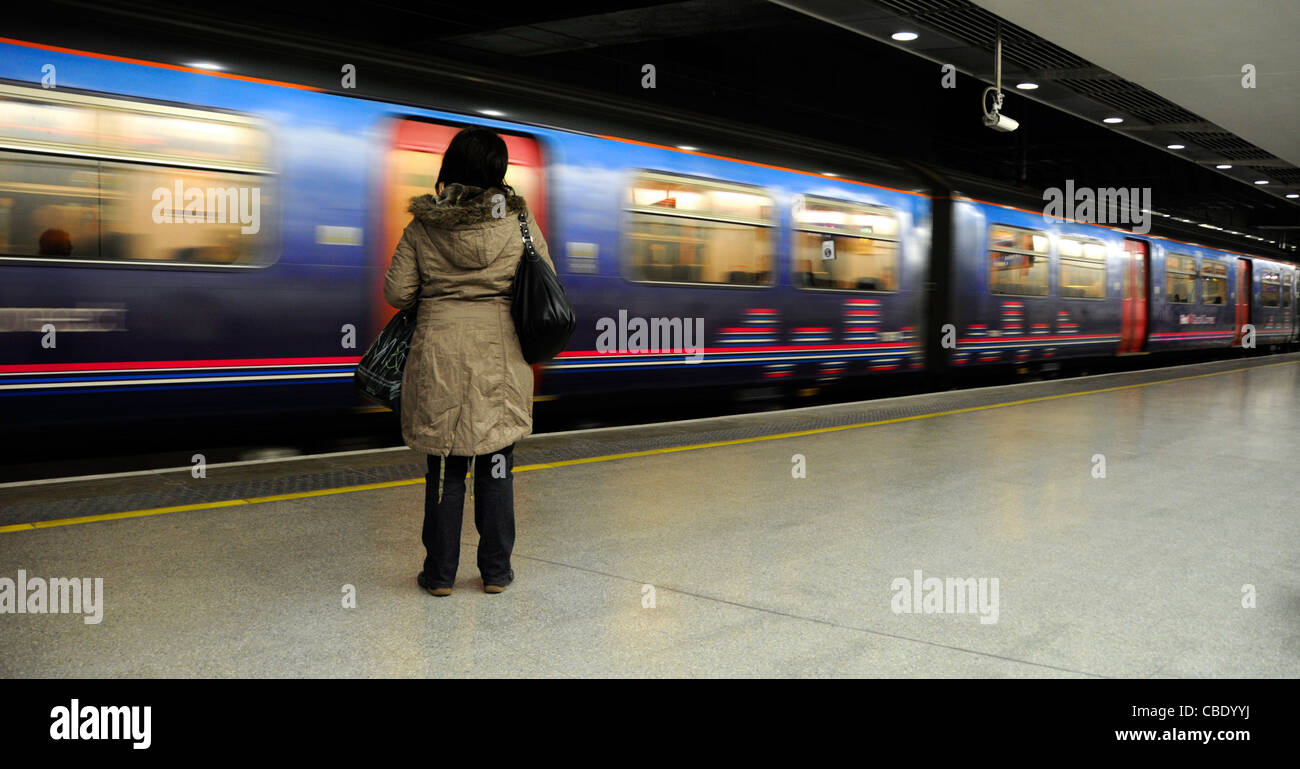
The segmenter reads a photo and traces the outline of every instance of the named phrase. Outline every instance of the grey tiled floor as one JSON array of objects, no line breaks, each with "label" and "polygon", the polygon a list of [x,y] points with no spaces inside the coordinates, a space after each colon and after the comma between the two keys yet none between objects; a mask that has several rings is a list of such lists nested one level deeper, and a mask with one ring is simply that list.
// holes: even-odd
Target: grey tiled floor
[{"label": "grey tiled floor", "polygon": [[[415,587],[424,486],[411,486],[0,535],[0,576],[104,577],[106,594],[103,624],[86,626],[74,615],[0,615],[0,676],[20,676],[567,676],[1292,677],[1300,675],[1300,543],[1295,494],[1300,441],[1300,366],[1293,362],[1211,377],[858,429],[519,473],[516,582],[503,596],[484,595],[474,565],[475,531],[467,513],[460,576],[452,597],[435,600]],[[890,581],[920,569],[925,576],[999,578],[999,621],[983,625],[975,614],[895,614]],[[793,454],[806,457],[807,479],[791,477]],[[357,608],[342,608],[343,585],[356,587]],[[1091,476],[1096,453],[1106,456],[1106,478]],[[1254,586],[1256,608],[1242,608],[1244,585]],[[654,586],[654,608],[643,607],[645,586]]]}]

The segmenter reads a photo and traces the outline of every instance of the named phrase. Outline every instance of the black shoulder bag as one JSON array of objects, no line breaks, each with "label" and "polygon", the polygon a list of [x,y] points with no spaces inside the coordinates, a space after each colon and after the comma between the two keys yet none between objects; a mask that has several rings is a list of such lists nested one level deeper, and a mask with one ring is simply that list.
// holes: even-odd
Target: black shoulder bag
[{"label": "black shoulder bag", "polygon": [[526,212],[520,212],[518,216],[524,251],[513,279],[512,303],[511,312],[525,361],[531,364],[548,361],[565,349],[576,326],[576,314],[554,272],[536,251],[527,224]]}]

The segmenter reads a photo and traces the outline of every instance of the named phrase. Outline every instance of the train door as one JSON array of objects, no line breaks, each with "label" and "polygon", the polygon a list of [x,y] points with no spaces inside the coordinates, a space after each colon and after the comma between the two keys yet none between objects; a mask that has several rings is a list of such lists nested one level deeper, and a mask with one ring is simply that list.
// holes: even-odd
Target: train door
[{"label": "train door", "polygon": [[1145,240],[1125,239],[1126,257],[1122,267],[1122,283],[1123,287],[1121,339],[1119,353],[1137,353],[1143,351],[1148,332],[1149,262],[1149,245]]},{"label": "train door", "polygon": [[[381,201],[381,207],[376,213],[375,227],[380,236],[375,245],[376,284],[372,289],[374,335],[397,312],[383,299],[383,282],[393,251],[411,217],[407,209],[410,198],[427,193],[432,193],[446,147],[463,126],[409,119],[393,120],[385,161],[385,173],[377,199]],[[551,236],[548,227],[544,167],[540,143],[532,137],[500,133],[507,146],[509,163],[505,179],[526,201],[544,235]]]},{"label": "train door", "polygon": [[1235,325],[1232,346],[1241,346],[1245,325],[1250,322],[1250,300],[1252,285],[1250,260],[1238,258],[1235,276]]}]

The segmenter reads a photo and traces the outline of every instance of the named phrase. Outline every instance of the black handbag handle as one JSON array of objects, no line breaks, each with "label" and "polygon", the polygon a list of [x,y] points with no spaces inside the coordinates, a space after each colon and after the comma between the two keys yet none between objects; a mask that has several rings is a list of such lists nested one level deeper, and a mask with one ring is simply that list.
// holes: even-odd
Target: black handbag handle
[{"label": "black handbag handle", "polygon": [[525,211],[520,211],[518,218],[525,251],[523,255],[533,261],[538,261],[540,257],[535,249],[527,222],[527,216]]}]

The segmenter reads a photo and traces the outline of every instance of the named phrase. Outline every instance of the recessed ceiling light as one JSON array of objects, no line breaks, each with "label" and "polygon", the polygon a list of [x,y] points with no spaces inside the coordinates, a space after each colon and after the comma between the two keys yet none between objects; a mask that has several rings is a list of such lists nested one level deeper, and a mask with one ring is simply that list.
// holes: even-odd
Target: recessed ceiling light
[{"label": "recessed ceiling light", "polygon": [[1185,145],[1179,144],[1171,144],[1166,147],[1172,150],[1180,150],[1185,149]]},{"label": "recessed ceiling light", "polygon": [[1016,88],[1023,90],[1034,90],[1038,88],[1038,84],[1031,82],[1023,82],[1017,84]]},{"label": "recessed ceiling light", "polygon": [[916,40],[918,38],[918,34],[913,32],[904,31],[894,33],[890,36],[895,40],[904,42]]},{"label": "recessed ceiling light", "polygon": [[1220,170],[1226,170],[1234,167],[1230,164],[1219,164],[1215,167]]},{"label": "recessed ceiling light", "polygon": [[498,110],[492,109],[480,109],[479,112],[484,115],[495,117],[500,117],[505,115],[506,113]]},{"label": "recessed ceiling light", "polygon": [[838,177],[838,174],[830,172],[822,172],[823,177],[824,176],[831,177]]},{"label": "recessed ceiling light", "polygon": [[685,151],[697,151],[698,147],[687,145],[677,145],[677,149]]},{"label": "recessed ceiling light", "polygon": [[1112,117],[1103,118],[1104,123],[1112,124],[1116,124],[1123,123],[1123,118],[1117,117]]},{"label": "recessed ceiling light", "polygon": [[1269,184],[1269,180],[1256,180],[1255,179],[1254,184],[1259,185],[1265,185]]},{"label": "recessed ceiling light", "polygon": [[214,71],[221,71],[225,69],[225,67],[217,63],[205,61],[188,62],[184,65],[193,68]]},{"label": "recessed ceiling light", "polygon": [[1292,199],[1300,198],[1300,193],[1292,193],[1286,195],[1287,198]]}]

